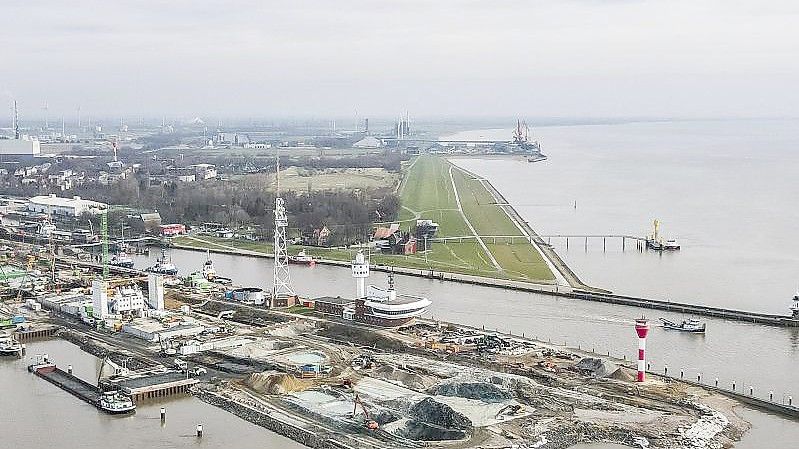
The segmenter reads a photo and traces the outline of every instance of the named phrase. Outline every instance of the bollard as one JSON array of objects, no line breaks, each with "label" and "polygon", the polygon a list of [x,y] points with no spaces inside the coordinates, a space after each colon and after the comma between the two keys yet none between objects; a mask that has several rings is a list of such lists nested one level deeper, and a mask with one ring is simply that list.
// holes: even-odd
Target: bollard
[{"label": "bollard", "polygon": [[715,378],[715,387],[718,387],[719,379],[717,378]]},{"label": "bollard", "polygon": [[666,365],[664,365],[664,375],[667,375],[668,373],[668,366]]},{"label": "bollard", "polygon": [[788,405],[791,406],[792,406],[792,396],[788,396]]},{"label": "bollard", "polygon": [[683,379],[684,377],[684,371],[682,368],[680,371],[680,379]]},{"label": "bollard", "polygon": [[749,395],[752,396],[753,396],[753,388],[754,387],[750,386],[749,391]]},{"label": "bollard", "polygon": [[626,354],[623,354],[623,360],[626,361]]},{"label": "bollard", "polygon": [[734,392],[736,389],[735,381],[733,381],[732,384],[732,391]]},{"label": "bollard", "polygon": [[769,401],[772,402],[773,402],[773,391],[769,391]]},{"label": "bollard", "polygon": [[68,365],[68,369],[67,371],[69,375],[73,374],[73,367],[72,365]]},{"label": "bollard", "polygon": [[701,373],[698,373],[697,376],[697,383],[701,383]]},{"label": "bollard", "polygon": [[163,407],[161,407],[160,410],[160,418],[163,423],[165,420],[166,413],[166,409]]},{"label": "bollard", "polygon": [[651,363],[648,362],[647,365],[647,371],[651,371]]},{"label": "bollard", "polygon": [[202,424],[198,424],[196,429],[196,433],[198,438],[202,438],[203,434],[203,426]]}]

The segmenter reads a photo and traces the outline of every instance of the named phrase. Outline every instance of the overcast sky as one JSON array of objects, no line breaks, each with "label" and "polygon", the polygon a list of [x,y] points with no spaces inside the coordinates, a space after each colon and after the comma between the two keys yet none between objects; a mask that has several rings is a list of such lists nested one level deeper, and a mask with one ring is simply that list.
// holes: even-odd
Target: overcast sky
[{"label": "overcast sky", "polygon": [[390,116],[407,109],[415,116],[627,117],[632,116],[677,117],[799,116],[799,1],[606,0],[503,1],[499,0],[248,1],[176,0],[167,1],[55,0],[3,0],[0,10],[0,98],[5,103],[16,97],[28,116],[39,115],[46,100],[52,115],[73,114],[79,104],[85,114],[141,114],[346,117],[354,115]]}]

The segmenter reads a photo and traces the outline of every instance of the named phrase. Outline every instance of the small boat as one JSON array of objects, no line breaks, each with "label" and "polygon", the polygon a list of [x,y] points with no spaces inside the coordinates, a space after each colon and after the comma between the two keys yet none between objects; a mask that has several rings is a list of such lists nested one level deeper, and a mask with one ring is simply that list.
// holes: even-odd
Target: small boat
[{"label": "small boat", "polygon": [[302,250],[295,255],[288,257],[289,263],[296,264],[312,265],[316,263],[312,256],[306,254],[304,250]]},{"label": "small boat", "polygon": [[164,249],[162,249],[161,253],[161,257],[158,258],[155,265],[147,268],[146,271],[161,274],[173,276],[177,275],[178,271],[177,267],[170,261],[172,260],[168,258]]},{"label": "small boat", "polygon": [[668,239],[663,246],[663,249],[669,251],[679,250],[680,246],[675,239]]},{"label": "small boat", "polygon": [[692,319],[682,320],[680,324],[663,318],[659,318],[663,323],[664,328],[668,329],[677,330],[685,332],[698,333],[704,333],[706,329],[706,324],[701,322],[697,319],[690,318]]},{"label": "small boat", "polygon": [[21,356],[23,351],[20,342],[15,339],[13,335],[0,335],[0,356]]},{"label": "small boat", "polygon": [[131,397],[118,391],[106,391],[101,394],[98,406],[103,411],[110,414],[125,414],[135,412],[136,406]]},{"label": "small boat", "polygon": [[795,319],[799,319],[799,289],[797,289],[797,291],[794,296],[793,299],[793,305],[789,308],[792,312],[792,317]]},{"label": "small boat", "polygon": [[121,252],[114,255],[110,258],[109,263],[110,265],[125,268],[134,268],[134,262],[132,258],[128,256],[125,252]]}]

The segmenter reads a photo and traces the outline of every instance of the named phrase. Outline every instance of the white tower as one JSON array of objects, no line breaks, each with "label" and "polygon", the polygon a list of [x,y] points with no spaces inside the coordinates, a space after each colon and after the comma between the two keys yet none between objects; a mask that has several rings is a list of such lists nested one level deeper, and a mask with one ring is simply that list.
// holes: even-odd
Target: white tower
[{"label": "white tower", "polygon": [[109,315],[108,300],[108,284],[106,281],[99,279],[92,280],[93,318],[103,320]]},{"label": "white tower", "polygon": [[159,310],[164,310],[165,305],[164,300],[164,287],[163,276],[155,273],[148,273],[148,292],[147,303],[152,309]]},{"label": "white tower", "polygon": [[286,230],[288,223],[286,213],[284,200],[280,197],[279,182],[279,173],[280,169],[279,160],[279,150],[277,150],[277,162],[276,177],[277,183],[274,216],[275,214],[274,249],[275,254],[274,265],[272,297],[274,299],[281,295],[294,296],[295,293],[291,285],[287,247]]},{"label": "white tower", "polygon": [[365,280],[369,277],[369,271],[370,269],[369,264],[365,259],[363,254],[360,250],[356,255],[355,259],[352,262],[352,275],[356,280],[357,286],[356,299],[364,298],[366,294]]}]

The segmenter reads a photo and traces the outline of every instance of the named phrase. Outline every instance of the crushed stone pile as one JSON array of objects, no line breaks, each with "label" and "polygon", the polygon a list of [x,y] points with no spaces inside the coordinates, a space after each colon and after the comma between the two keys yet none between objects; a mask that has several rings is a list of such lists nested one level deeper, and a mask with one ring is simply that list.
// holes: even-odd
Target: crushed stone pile
[{"label": "crushed stone pile", "polygon": [[450,406],[437,401],[429,396],[410,407],[409,414],[415,421],[423,422],[438,427],[448,429],[468,429],[472,427],[472,423],[467,417],[451,408]]},{"label": "crushed stone pile", "polygon": [[513,395],[508,391],[495,384],[484,382],[450,382],[437,385],[430,390],[429,393],[435,395],[463,397],[463,398],[480,400],[488,403],[502,402],[513,398]]},{"label": "crushed stone pile", "polygon": [[312,385],[308,382],[284,373],[274,372],[268,372],[254,373],[249,375],[244,381],[246,385],[262,394],[286,394],[291,392],[304,391]]},{"label": "crushed stone pile", "polygon": [[578,362],[575,366],[576,369],[591,375],[598,377],[607,377],[612,375],[619,370],[619,366],[609,361],[599,358],[585,357]]},{"label": "crushed stone pile", "polygon": [[437,382],[439,379],[433,376],[417,374],[388,365],[382,365],[373,372],[372,376],[395,383],[399,383],[408,388],[417,391],[425,391]]}]

